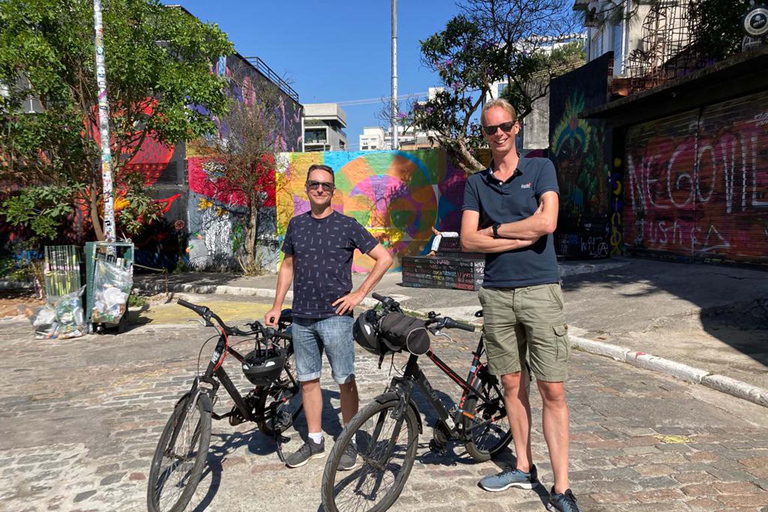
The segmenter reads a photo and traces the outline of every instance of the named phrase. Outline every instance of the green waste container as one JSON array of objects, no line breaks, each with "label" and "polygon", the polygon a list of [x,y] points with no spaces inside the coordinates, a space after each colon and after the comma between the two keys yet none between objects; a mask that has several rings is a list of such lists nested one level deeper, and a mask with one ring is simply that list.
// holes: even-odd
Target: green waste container
[{"label": "green waste container", "polygon": [[[127,288],[128,296],[132,285],[132,273],[134,258],[134,246],[132,242],[86,242],[85,247],[86,277],[86,299],[85,320],[89,332],[94,332],[94,321],[93,310],[98,301],[96,286],[96,273],[100,262],[111,268],[119,268],[130,274],[131,280]],[[113,321],[99,322],[104,324],[108,327],[117,325],[119,332],[124,332],[126,327],[128,312],[126,295],[124,313],[118,318],[112,318]],[[120,286],[125,289],[125,283],[111,283],[116,287]],[[102,279],[109,279],[102,275]]]}]

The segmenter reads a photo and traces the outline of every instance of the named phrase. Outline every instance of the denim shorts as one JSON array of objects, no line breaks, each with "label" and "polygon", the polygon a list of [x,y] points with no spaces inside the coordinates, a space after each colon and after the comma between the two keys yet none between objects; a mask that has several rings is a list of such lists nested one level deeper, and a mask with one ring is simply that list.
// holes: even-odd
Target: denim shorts
[{"label": "denim shorts", "polygon": [[338,384],[345,384],[354,380],[354,352],[353,327],[354,319],[350,316],[334,316],[323,319],[315,319],[295,318],[292,327],[292,333],[298,380],[304,382],[319,379],[321,375],[322,363],[322,354],[325,349],[331,368],[334,381]]}]

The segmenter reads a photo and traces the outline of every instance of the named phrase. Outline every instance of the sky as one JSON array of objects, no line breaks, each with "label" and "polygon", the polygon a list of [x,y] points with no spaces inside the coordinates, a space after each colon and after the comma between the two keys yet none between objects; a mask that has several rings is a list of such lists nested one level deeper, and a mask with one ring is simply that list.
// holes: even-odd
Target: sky
[{"label": "sky", "polygon": [[[380,99],[391,94],[391,0],[333,0],[324,2],[303,0],[164,0],[168,4],[180,4],[201,20],[217,24],[229,37],[241,55],[259,57],[276,72],[287,79],[299,95],[301,103],[340,102],[365,99],[377,99],[375,104],[342,107],[346,113],[348,146],[350,150],[359,150],[359,136],[365,126],[377,126],[382,123],[374,116],[382,106]],[[426,93],[429,87],[440,85],[438,76],[423,66],[420,60],[420,41],[440,30],[460,11],[452,0],[401,0],[397,2],[398,20],[398,95],[413,93]]]}]

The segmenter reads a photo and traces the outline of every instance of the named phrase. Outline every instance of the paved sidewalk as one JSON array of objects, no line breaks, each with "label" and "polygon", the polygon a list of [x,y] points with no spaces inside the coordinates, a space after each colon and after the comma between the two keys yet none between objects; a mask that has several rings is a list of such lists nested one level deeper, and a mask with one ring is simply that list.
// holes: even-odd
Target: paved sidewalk
[{"label": "paved sidewalk", "polygon": [[[768,272],[707,265],[694,265],[625,258],[561,263],[567,317],[574,343],[581,350],[611,357],[643,367],[661,371],[768,406]],[[386,275],[376,289],[379,293],[396,297],[405,308],[425,314],[432,310],[466,321],[477,321],[472,314],[480,308],[476,292],[403,287],[401,273],[391,272]],[[277,276],[269,275],[254,278],[215,273],[187,273],[168,275],[168,290],[255,297],[260,302],[272,302]],[[166,279],[157,275],[137,276],[138,287],[160,291],[166,290]],[[353,279],[359,284],[366,276],[358,274]],[[366,305],[375,303],[369,296]]]},{"label": "paved sidewalk", "polygon": [[[212,331],[193,323],[169,324],[158,319],[120,335],[88,336],[71,340],[32,340],[28,322],[0,321],[0,402],[3,412],[0,441],[0,512],[140,512],[146,510],[146,479],[155,444],[176,400],[191,384],[201,345]],[[765,512],[768,505],[768,418],[763,407],[739,400],[723,400],[718,392],[614,361],[574,352],[568,389],[572,425],[571,482],[584,512]],[[320,488],[324,459],[291,471],[278,461],[272,440],[246,424],[235,427],[215,421],[207,469],[188,512],[247,512],[272,509],[296,512],[320,512]],[[543,485],[532,491],[483,492],[476,484],[480,478],[515,460],[509,449],[496,462],[476,463],[456,444],[444,457],[428,451],[434,414],[423,407],[425,426],[420,438],[416,464],[402,494],[391,512],[453,512],[460,510],[495,512],[543,511],[552,476],[541,431],[541,400],[533,391],[533,454]],[[384,390],[389,366],[378,369],[376,358],[358,348],[356,365],[362,405]],[[457,331],[454,342],[435,340],[435,351],[461,374],[466,371],[478,335]],[[324,393],[324,427],[329,450],[340,429],[338,391],[332,385]],[[435,388],[446,401],[455,400],[456,387],[428,361],[422,365]],[[236,363],[224,362],[238,386],[245,383]],[[292,430],[288,450],[297,448],[300,435]],[[221,400],[215,408],[219,413],[228,410],[228,400]],[[202,356],[204,365],[212,349],[209,343]],[[305,421],[298,421],[299,433],[306,433]]]}]

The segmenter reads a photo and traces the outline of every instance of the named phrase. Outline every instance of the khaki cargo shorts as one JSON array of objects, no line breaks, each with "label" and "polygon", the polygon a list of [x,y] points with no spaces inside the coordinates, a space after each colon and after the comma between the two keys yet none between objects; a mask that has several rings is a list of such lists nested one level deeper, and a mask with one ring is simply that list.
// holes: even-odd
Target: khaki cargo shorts
[{"label": "khaki cargo shorts", "polygon": [[567,365],[570,354],[570,347],[563,310],[564,304],[560,283],[555,283],[517,288],[480,288],[479,299],[483,309],[484,328],[489,366],[492,374],[501,375],[520,372],[528,353],[532,371],[538,380],[549,382],[564,382],[567,377]]}]

